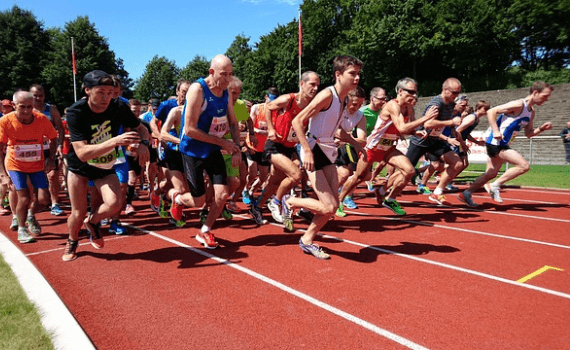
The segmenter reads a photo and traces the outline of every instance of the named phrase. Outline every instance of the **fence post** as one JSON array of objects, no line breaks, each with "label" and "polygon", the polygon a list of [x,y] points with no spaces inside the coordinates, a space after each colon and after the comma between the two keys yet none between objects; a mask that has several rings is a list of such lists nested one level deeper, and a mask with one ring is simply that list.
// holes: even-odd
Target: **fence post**
[{"label": "fence post", "polygon": [[533,137],[531,137],[530,140],[529,144],[530,150],[530,162],[529,162],[531,166],[533,163]]}]

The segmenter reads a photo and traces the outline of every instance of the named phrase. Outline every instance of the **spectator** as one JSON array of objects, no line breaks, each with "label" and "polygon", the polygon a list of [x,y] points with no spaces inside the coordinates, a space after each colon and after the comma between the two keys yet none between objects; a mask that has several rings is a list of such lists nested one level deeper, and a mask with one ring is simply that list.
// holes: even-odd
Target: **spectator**
[{"label": "spectator", "polygon": [[562,130],[559,134],[560,137],[562,137],[564,146],[565,147],[566,161],[568,163],[570,163],[570,120],[567,124],[566,128],[562,129]]}]

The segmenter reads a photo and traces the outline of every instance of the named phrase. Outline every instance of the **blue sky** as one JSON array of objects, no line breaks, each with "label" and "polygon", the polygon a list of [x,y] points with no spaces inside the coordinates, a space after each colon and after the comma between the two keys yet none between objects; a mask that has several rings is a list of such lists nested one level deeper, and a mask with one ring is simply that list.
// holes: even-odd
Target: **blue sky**
[{"label": "blue sky", "polygon": [[116,56],[122,58],[131,78],[136,79],[142,75],[146,65],[154,55],[164,56],[173,61],[182,68],[198,54],[203,55],[209,60],[219,53],[224,53],[238,34],[243,34],[250,38],[250,45],[258,42],[260,37],[267,34],[280,24],[284,25],[297,17],[301,0],[224,0],[216,1],[172,0],[168,1],[96,0],[10,0],[2,2],[0,10],[5,11],[14,5],[32,12],[38,20],[43,21],[45,28],[60,27],[80,16],[87,15],[101,35],[105,37]]}]

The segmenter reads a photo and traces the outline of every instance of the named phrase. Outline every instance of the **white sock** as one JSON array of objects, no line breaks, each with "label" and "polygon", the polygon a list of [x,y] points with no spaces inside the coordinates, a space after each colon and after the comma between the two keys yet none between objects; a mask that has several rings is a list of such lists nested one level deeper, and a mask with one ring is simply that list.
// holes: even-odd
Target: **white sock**
[{"label": "white sock", "polygon": [[434,194],[438,196],[441,195],[442,195],[443,191],[441,188],[437,187],[433,192]]},{"label": "white sock", "polygon": [[176,203],[176,204],[183,205],[183,202],[181,200],[181,196],[179,195],[174,199]]},{"label": "white sock", "polygon": [[490,186],[496,189],[499,189],[500,188],[500,184],[496,181],[494,181]]},{"label": "white sock", "polygon": [[208,226],[204,225],[201,228],[201,233],[207,233],[211,230],[210,229]]}]

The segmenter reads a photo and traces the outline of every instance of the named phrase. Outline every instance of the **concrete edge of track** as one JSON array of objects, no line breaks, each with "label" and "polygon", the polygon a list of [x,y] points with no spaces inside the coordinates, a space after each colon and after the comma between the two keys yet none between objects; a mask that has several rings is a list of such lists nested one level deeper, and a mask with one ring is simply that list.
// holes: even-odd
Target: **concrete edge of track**
[{"label": "concrete edge of track", "polygon": [[37,307],[41,318],[41,323],[50,335],[55,348],[64,350],[83,349],[95,349],[94,345],[55,291],[35,266],[1,230],[0,232],[0,253],[12,270],[30,301]]}]

